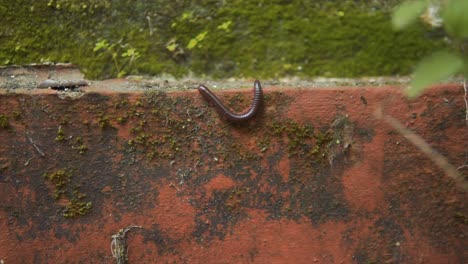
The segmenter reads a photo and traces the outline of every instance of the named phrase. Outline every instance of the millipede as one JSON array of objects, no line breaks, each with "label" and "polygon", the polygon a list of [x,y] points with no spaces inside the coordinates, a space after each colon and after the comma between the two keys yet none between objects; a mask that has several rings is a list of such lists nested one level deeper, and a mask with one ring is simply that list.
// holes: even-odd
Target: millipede
[{"label": "millipede", "polygon": [[257,113],[261,107],[263,103],[263,93],[262,88],[260,83],[257,79],[254,83],[253,91],[254,95],[253,101],[249,109],[243,113],[239,114],[234,113],[229,110],[212,91],[205,86],[201,84],[198,88],[198,90],[204,99],[214,106],[220,115],[228,121],[233,122],[241,122],[249,120],[253,118]]}]

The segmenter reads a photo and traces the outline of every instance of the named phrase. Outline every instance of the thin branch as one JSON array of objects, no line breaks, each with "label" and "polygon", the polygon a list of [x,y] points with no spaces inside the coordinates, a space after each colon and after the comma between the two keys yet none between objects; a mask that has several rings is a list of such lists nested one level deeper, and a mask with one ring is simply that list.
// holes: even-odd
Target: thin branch
[{"label": "thin branch", "polygon": [[149,31],[149,35],[152,36],[153,34],[153,29],[150,16],[146,16],[146,18],[148,22]]},{"label": "thin branch", "polygon": [[428,156],[432,161],[444,171],[446,175],[450,177],[461,187],[465,190],[468,190],[468,183],[455,167],[449,163],[448,159],[444,156],[431,147],[423,138],[407,128],[396,119],[392,116],[383,114],[381,108],[376,110],[375,116],[383,120],[390,125],[414,145],[422,152]]},{"label": "thin branch", "polygon": [[460,170],[466,167],[468,167],[468,162],[467,164],[468,160],[468,152],[465,152],[465,159],[464,164],[458,167],[457,170]]},{"label": "thin branch", "polygon": [[32,157],[28,159],[24,164],[24,166],[28,166],[30,161],[34,159],[34,157]]},{"label": "thin branch", "polygon": [[29,141],[40,155],[43,156],[45,156],[45,153],[42,151],[41,150],[35,143],[32,138],[28,135],[27,136],[27,137]]},{"label": "thin branch", "polygon": [[41,108],[41,109],[48,114],[50,113],[47,111],[48,106],[49,107],[51,106],[48,104],[44,106]]},{"label": "thin branch", "polygon": [[466,112],[465,117],[466,124],[468,127],[468,90],[466,80],[465,78],[463,84],[464,90],[464,94],[465,110],[465,114]]}]

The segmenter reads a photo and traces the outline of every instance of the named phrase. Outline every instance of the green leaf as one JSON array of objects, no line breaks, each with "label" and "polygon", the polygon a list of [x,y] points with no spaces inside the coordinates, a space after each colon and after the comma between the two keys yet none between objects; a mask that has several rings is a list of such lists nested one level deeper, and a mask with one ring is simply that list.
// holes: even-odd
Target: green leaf
[{"label": "green leaf", "polygon": [[190,12],[187,11],[183,13],[181,19],[182,21],[187,20],[192,18],[193,14],[194,13]]},{"label": "green leaf", "polygon": [[139,57],[139,53],[137,52],[135,48],[129,48],[127,51],[122,54],[122,57]]},{"label": "green leaf", "polygon": [[447,31],[453,36],[457,38],[468,38],[468,14],[467,16],[468,8],[468,0],[450,0],[445,7],[442,15],[444,20]]},{"label": "green leaf", "polygon": [[194,38],[199,42],[200,42],[205,38],[208,33],[208,31],[205,31],[203,32],[196,36],[198,37]]},{"label": "green leaf", "polygon": [[174,52],[176,49],[178,45],[176,44],[178,43],[173,42],[171,43],[167,45],[166,44],[166,49],[171,52]]},{"label": "green leaf", "polygon": [[459,57],[449,52],[445,51],[439,51],[424,59],[420,62],[415,71],[414,76],[409,89],[408,88],[407,95],[410,97],[415,97],[419,95],[426,87],[436,82],[445,80],[457,73],[461,71],[463,67],[463,60]]},{"label": "green leaf", "polygon": [[224,30],[227,32],[231,31],[230,30],[230,26],[232,23],[232,21],[230,20],[228,21],[227,21],[218,26],[217,29]]},{"label": "green leaf", "polygon": [[123,70],[119,72],[117,76],[119,78],[121,78],[125,76],[126,75],[126,71]]},{"label": "green leaf", "polygon": [[102,49],[106,49],[110,46],[109,45],[106,39],[102,40],[95,44],[95,46],[93,50],[94,52],[98,51]]},{"label": "green leaf", "polygon": [[195,38],[190,40],[186,48],[190,50],[196,47],[199,43],[203,41],[203,40],[206,36],[208,33],[208,31],[204,31],[196,36]]},{"label": "green leaf", "polygon": [[427,1],[421,0],[416,1],[406,1],[399,5],[394,12],[392,18],[392,23],[395,30],[400,30],[406,27],[410,24],[416,21],[416,20],[422,13],[427,6]]},{"label": "green leaf", "polygon": [[198,42],[196,39],[191,39],[188,44],[186,48],[190,50],[197,46]]}]

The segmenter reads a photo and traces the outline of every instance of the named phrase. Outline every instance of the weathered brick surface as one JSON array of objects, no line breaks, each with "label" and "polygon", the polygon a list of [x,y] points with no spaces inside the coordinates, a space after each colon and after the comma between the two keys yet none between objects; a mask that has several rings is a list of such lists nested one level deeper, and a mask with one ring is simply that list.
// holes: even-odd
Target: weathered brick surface
[{"label": "weathered brick surface", "polygon": [[[194,91],[182,92],[117,93],[108,91],[88,92],[77,98],[59,98],[56,91],[45,90],[15,94],[0,94],[0,258],[6,263],[115,263],[110,250],[111,236],[129,225],[142,226],[127,233],[128,263],[467,263],[466,238],[468,230],[467,194],[425,155],[387,123],[375,118],[374,114],[378,106],[420,135],[457,167],[464,164],[468,149],[468,128],[464,119],[463,89],[456,85],[441,85],[413,101],[407,101],[396,87],[304,89],[286,89],[279,87],[265,87],[265,108],[259,116],[244,124],[227,124]],[[250,104],[251,92],[232,90],[221,92],[223,100],[238,112]],[[458,171],[466,177],[468,170],[465,166]]]}]

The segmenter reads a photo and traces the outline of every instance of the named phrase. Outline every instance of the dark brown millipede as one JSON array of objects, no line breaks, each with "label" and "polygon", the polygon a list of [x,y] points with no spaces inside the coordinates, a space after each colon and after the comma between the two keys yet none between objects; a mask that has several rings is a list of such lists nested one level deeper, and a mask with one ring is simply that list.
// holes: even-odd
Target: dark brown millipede
[{"label": "dark brown millipede", "polygon": [[230,111],[220,100],[214,93],[205,86],[201,84],[198,88],[199,93],[200,92],[204,99],[213,105],[221,116],[225,118],[227,121],[234,122],[240,122],[252,119],[257,113],[262,105],[263,101],[263,92],[260,83],[257,79],[254,83],[254,96],[253,101],[249,109],[245,112],[241,114],[237,114]]}]

